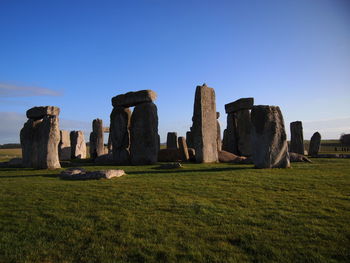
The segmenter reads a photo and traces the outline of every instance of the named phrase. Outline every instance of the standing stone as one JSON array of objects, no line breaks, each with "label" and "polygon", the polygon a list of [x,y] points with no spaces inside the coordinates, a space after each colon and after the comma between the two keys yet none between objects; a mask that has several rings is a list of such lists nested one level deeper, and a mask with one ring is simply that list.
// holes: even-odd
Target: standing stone
[{"label": "standing stone", "polygon": [[108,136],[108,140],[107,149],[108,153],[112,153],[112,143],[111,134],[110,132]]},{"label": "standing stone", "polygon": [[24,124],[24,125],[20,132],[20,140],[22,152],[22,163],[23,167],[31,168],[33,164],[32,160],[33,156],[32,152],[33,148],[34,127],[34,120],[30,119]]},{"label": "standing stone", "polygon": [[234,113],[236,120],[236,125],[237,131],[236,129],[238,148],[238,152],[240,156],[250,156],[251,154],[251,119],[250,112],[247,108],[243,110],[237,111],[238,112]]},{"label": "standing stone", "polygon": [[112,145],[113,159],[116,164],[128,164],[130,160],[130,153],[129,149],[130,145],[130,137],[129,130],[130,126],[131,112],[129,108],[127,108],[116,106],[112,111],[110,118],[110,134]]},{"label": "standing stone", "polygon": [[304,148],[303,131],[302,122],[300,121],[290,122],[291,139],[290,146],[290,152],[298,153],[303,155],[304,153]]},{"label": "standing stone", "polygon": [[203,84],[203,86],[197,86],[195,94],[193,119],[193,134],[193,142],[196,154],[196,162],[203,163],[218,162],[217,137],[216,109],[215,94],[214,89],[210,88]]},{"label": "standing stone", "polygon": [[71,158],[71,144],[70,135],[69,131],[65,130],[61,130],[60,132],[60,136],[59,149],[58,151],[59,155],[59,160],[70,160]]},{"label": "standing stone", "polygon": [[104,144],[104,143],[103,123],[101,119],[94,119],[92,125],[92,132],[90,135],[90,157],[94,159],[99,156],[103,155],[105,153]]},{"label": "standing stone", "polygon": [[218,120],[218,119],[220,116],[220,112],[217,112],[216,114],[217,122],[216,120],[217,124],[217,145],[218,151],[221,151],[222,149],[221,132],[221,129],[220,124]]},{"label": "standing stone", "polygon": [[178,142],[180,154],[181,160],[186,161],[190,160],[189,159],[189,154],[187,145],[185,137],[180,136],[178,139]]},{"label": "standing stone", "polygon": [[139,104],[135,107],[131,117],[130,130],[130,137],[131,141],[130,146],[130,150],[131,164],[136,165],[155,164],[157,161],[159,148],[158,135],[158,120],[157,109],[156,105],[152,102],[147,102],[145,103]]},{"label": "standing stone", "polygon": [[252,136],[251,136],[253,148],[252,157],[256,168],[286,168],[290,167],[290,163],[285,129],[283,117],[279,107],[275,106],[265,106],[261,105],[259,106],[254,106],[251,113],[252,131]]},{"label": "standing stone", "polygon": [[227,127],[224,131],[223,141],[223,145],[222,150],[233,153],[234,154],[239,155],[238,151],[238,147],[237,128],[236,121],[234,113],[230,113],[228,114],[227,115]]},{"label": "standing stone", "polygon": [[81,131],[71,131],[70,135],[71,145],[71,158],[74,159],[85,159],[86,157],[87,150],[86,149],[86,144],[84,136],[84,133]]},{"label": "standing stone", "polygon": [[309,150],[309,155],[312,156],[317,156],[320,149],[321,137],[320,133],[319,132],[315,132],[312,136],[310,141]]},{"label": "standing stone", "polygon": [[193,148],[193,140],[192,133],[191,131],[187,131],[186,134],[186,141],[187,145],[189,148]]},{"label": "standing stone", "polygon": [[176,132],[168,132],[167,135],[167,149],[177,149],[179,148],[177,134]]}]

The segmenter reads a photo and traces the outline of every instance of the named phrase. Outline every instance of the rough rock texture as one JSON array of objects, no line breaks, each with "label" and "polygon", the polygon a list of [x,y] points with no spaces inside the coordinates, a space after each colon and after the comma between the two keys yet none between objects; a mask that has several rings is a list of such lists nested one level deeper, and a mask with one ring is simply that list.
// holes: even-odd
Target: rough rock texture
[{"label": "rough rock texture", "polygon": [[222,146],[221,133],[221,129],[219,121],[217,121],[217,138],[216,136],[217,143],[217,147],[218,151],[221,151],[222,150]]},{"label": "rough rock texture", "polygon": [[237,137],[238,151],[239,155],[244,156],[251,156],[251,122],[250,111],[248,110],[239,110],[241,111],[237,111],[234,115],[236,120],[236,133]]},{"label": "rough rock texture", "polygon": [[101,155],[95,158],[94,161],[96,164],[105,165],[111,165],[115,164],[113,157],[113,155],[114,154],[111,153],[107,154]]},{"label": "rough rock texture", "polygon": [[179,150],[181,159],[183,161],[187,161],[189,160],[189,156],[188,149],[185,137],[180,136],[178,139]]},{"label": "rough rock texture", "polygon": [[81,180],[102,179],[111,179],[116,177],[120,177],[124,175],[126,175],[125,174],[124,170],[107,170],[95,171],[89,172],[81,168],[69,168],[68,170],[62,171],[60,175],[62,179],[71,180]]},{"label": "rough rock texture", "polygon": [[37,107],[34,107],[28,110],[26,113],[27,118],[30,119],[36,120],[44,118],[46,116],[58,116],[60,112],[60,110],[58,107],[52,106],[41,106]]},{"label": "rough rock texture", "polygon": [[219,151],[218,154],[219,158],[219,162],[224,163],[239,163],[244,164],[242,163],[247,163],[247,157],[242,156],[238,156],[229,152],[225,151]]},{"label": "rough rock texture", "polygon": [[194,162],[196,161],[195,156],[195,149],[193,148],[188,148],[189,157],[189,161]]},{"label": "rough rock texture", "polygon": [[130,161],[130,150],[129,152],[130,144],[130,134],[129,132],[131,116],[131,112],[129,108],[119,107],[115,107],[112,111],[110,115],[110,134],[112,145],[113,159],[116,164],[128,164]]},{"label": "rough rock texture", "polygon": [[[101,155],[105,154],[104,142],[103,123],[101,119],[94,119],[92,125],[92,133],[90,134],[90,157],[94,159],[95,158]],[[91,147],[92,144],[93,147]]]},{"label": "rough rock texture", "polygon": [[196,161],[199,163],[203,163],[218,162],[217,139],[216,111],[215,93],[214,89],[208,87],[204,84],[203,86],[197,86],[195,94],[194,106],[192,131],[193,139],[193,143],[196,153]]},{"label": "rough rock texture", "polygon": [[298,153],[303,155],[304,153],[304,148],[303,131],[302,122],[300,121],[290,122],[291,139],[290,144],[290,152]]},{"label": "rough rock texture", "polygon": [[320,148],[321,138],[321,136],[319,132],[315,132],[312,136],[310,142],[309,148],[309,152],[308,152],[310,156],[317,156],[319,152]]},{"label": "rough rock texture", "polygon": [[177,133],[175,132],[168,132],[167,135],[167,149],[177,149],[179,148],[178,141]]},{"label": "rough rock texture", "polygon": [[96,156],[96,137],[94,133],[95,132],[91,132],[89,138],[89,152],[90,158],[94,159]]},{"label": "rough rock texture", "polygon": [[37,120],[28,120],[25,124],[20,133],[21,144],[22,148],[23,163],[24,167],[32,167],[38,169],[55,169],[61,167],[59,162],[58,151],[58,146],[60,139],[59,121],[58,116],[53,116],[49,115]]},{"label": "rough rock texture", "polygon": [[256,168],[286,168],[290,167],[290,163],[285,129],[283,117],[279,107],[275,106],[265,106],[261,105],[259,106],[254,106],[251,113],[252,129],[252,143],[253,149],[252,156],[254,164]]},{"label": "rough rock texture", "polygon": [[193,140],[192,133],[191,131],[187,131],[186,134],[186,141],[187,145],[189,148],[193,148]]},{"label": "rough rock texture", "polygon": [[158,153],[158,161],[161,162],[176,162],[181,160],[180,151],[179,149],[160,149]]},{"label": "rough rock texture", "polygon": [[289,152],[290,160],[290,162],[305,162],[312,163],[312,161],[305,156],[297,153]]},{"label": "rough rock texture", "polygon": [[223,140],[222,150],[224,150],[230,152],[234,154],[238,154],[238,147],[237,128],[235,114],[233,113],[229,113],[227,116],[227,127],[224,131]]},{"label": "rough rock texture", "polygon": [[240,99],[235,101],[231,103],[225,105],[225,109],[226,113],[233,113],[242,110],[248,110],[252,108],[254,104],[254,98],[242,98]]},{"label": "rough rock texture", "polygon": [[127,92],[129,93],[119,95],[112,98],[112,103],[113,107],[117,107],[119,106],[126,107],[135,106],[142,103],[149,102],[153,102],[157,97],[157,93],[151,90],[139,90],[141,91],[131,92]]},{"label": "rough rock texture", "polygon": [[60,139],[58,152],[59,154],[59,160],[70,160],[71,158],[71,147],[70,132],[66,130],[61,130],[60,133]]},{"label": "rough rock texture", "polygon": [[71,131],[70,135],[71,145],[71,158],[74,159],[85,159],[86,157],[87,151],[86,144],[83,131]]},{"label": "rough rock texture", "polygon": [[130,151],[131,163],[134,165],[138,165],[153,164],[157,162],[158,156],[159,147],[158,130],[158,121],[157,108],[155,104],[151,102],[146,102],[148,103],[143,103],[136,106],[131,117],[130,130]]}]

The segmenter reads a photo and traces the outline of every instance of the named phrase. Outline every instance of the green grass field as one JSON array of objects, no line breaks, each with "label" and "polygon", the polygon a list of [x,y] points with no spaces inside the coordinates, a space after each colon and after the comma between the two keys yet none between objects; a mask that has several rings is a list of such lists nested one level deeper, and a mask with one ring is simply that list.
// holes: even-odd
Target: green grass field
[{"label": "green grass field", "polygon": [[59,171],[6,168],[0,168],[0,262],[246,262],[350,262],[350,159],[313,159],[313,164],[297,163],[290,169],[274,169],[258,170],[249,165],[215,164],[184,164],[184,168],[179,170],[163,170],[153,166],[100,167],[86,166],[88,170],[120,168],[127,172],[126,176],[110,180],[74,181],[61,180],[58,176]]}]

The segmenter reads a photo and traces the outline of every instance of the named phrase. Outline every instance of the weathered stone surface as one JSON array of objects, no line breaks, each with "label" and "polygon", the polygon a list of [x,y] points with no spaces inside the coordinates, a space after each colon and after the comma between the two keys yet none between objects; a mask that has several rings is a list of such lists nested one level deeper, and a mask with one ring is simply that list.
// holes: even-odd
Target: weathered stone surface
[{"label": "weathered stone surface", "polygon": [[222,150],[224,150],[232,153],[237,155],[239,154],[238,149],[237,127],[235,115],[234,113],[229,113],[227,116],[227,127],[224,131],[223,139],[223,143]]},{"label": "weathered stone surface", "polygon": [[131,117],[130,130],[130,150],[131,164],[136,165],[153,164],[157,162],[158,156],[159,147],[158,130],[158,121],[157,108],[155,104],[151,102],[146,103],[138,104],[134,109],[133,113]]},{"label": "weathered stone surface", "polygon": [[71,158],[71,147],[70,132],[66,130],[61,130],[60,133],[60,139],[58,152],[59,154],[59,160],[70,160]]},{"label": "weathered stone surface", "polygon": [[60,175],[62,179],[71,180],[89,180],[106,179],[110,179],[123,176],[125,174],[124,170],[107,170],[95,171],[89,172],[81,168],[70,168],[60,173]]},{"label": "weathered stone surface", "polygon": [[58,107],[52,106],[40,106],[38,107],[34,107],[28,110],[26,113],[27,118],[35,120],[41,119],[46,116],[58,116],[60,112],[60,110]]},{"label": "weathered stone surface", "polygon": [[238,154],[242,156],[251,156],[251,124],[250,111],[248,110],[239,110],[241,111],[237,111],[234,115],[236,120],[236,132],[238,148]]},{"label": "weathered stone surface", "polygon": [[186,134],[186,141],[187,145],[189,148],[193,148],[193,139],[191,131],[187,131]]},{"label": "weathered stone surface", "polygon": [[290,167],[290,163],[285,129],[283,117],[279,107],[275,106],[267,106],[261,105],[259,106],[254,106],[251,112],[252,130],[252,139],[253,151],[252,156],[254,164],[256,168],[286,168]]},{"label": "weathered stone surface", "polygon": [[87,154],[87,151],[86,144],[83,131],[71,131],[70,135],[71,145],[71,158],[74,159],[85,159]]},{"label": "weathered stone surface", "polygon": [[178,141],[177,133],[175,132],[168,132],[167,135],[167,149],[177,149],[179,148]]},{"label": "weathered stone surface", "polygon": [[111,165],[115,164],[113,157],[113,154],[111,153],[109,154],[107,154],[101,155],[95,158],[94,161],[96,164],[103,165]]},{"label": "weathered stone surface", "polygon": [[112,103],[113,107],[117,107],[119,106],[126,107],[135,106],[142,103],[149,102],[153,102],[157,97],[157,93],[151,90],[139,90],[141,91],[131,92],[127,92],[129,93],[119,95],[112,98]]},{"label": "weathered stone surface", "polygon": [[195,156],[195,149],[193,148],[188,148],[189,157],[189,161],[194,162],[196,161]]},{"label": "weathered stone surface", "polygon": [[290,152],[298,153],[303,155],[304,153],[304,148],[303,131],[302,122],[300,121],[290,122],[291,139],[290,144]]},{"label": "weathered stone surface", "polygon": [[158,161],[161,162],[176,162],[181,160],[180,151],[181,150],[177,149],[172,148],[170,149],[160,149],[158,153]]},{"label": "weathered stone surface", "polygon": [[305,162],[312,163],[312,161],[305,156],[297,153],[289,152],[290,160],[290,162]]},{"label": "weathered stone surface", "polygon": [[112,144],[113,159],[116,164],[128,164],[130,161],[130,150],[129,152],[130,144],[130,132],[129,132],[131,116],[131,112],[129,108],[119,107],[115,107],[112,111],[110,117],[110,133]]},{"label": "weathered stone surface", "polygon": [[317,156],[319,152],[320,148],[321,138],[321,136],[319,132],[315,132],[312,136],[310,142],[309,148],[309,152],[308,152],[310,156]]},{"label": "weathered stone surface", "polygon": [[219,160],[222,163],[246,163],[247,157],[242,156],[238,156],[229,152],[225,151],[220,151],[218,152]]},{"label": "weathered stone surface", "polygon": [[96,159],[96,136],[94,132],[91,132],[89,138],[89,152],[90,158],[94,159],[95,157]]},{"label": "weathered stone surface", "polygon": [[55,169],[61,167],[59,162],[58,151],[58,146],[60,139],[59,121],[58,116],[46,116],[39,120],[28,120],[25,124],[20,133],[21,142],[23,159],[23,163],[24,167],[32,167],[38,169]]},{"label": "weathered stone surface", "polygon": [[214,89],[208,87],[204,84],[203,86],[197,86],[195,94],[194,106],[192,132],[193,139],[193,143],[196,153],[196,161],[199,163],[203,163],[218,162],[217,139],[216,111],[215,93]]},{"label": "weathered stone surface", "polygon": [[219,121],[217,121],[217,138],[216,136],[217,143],[217,147],[218,151],[221,151],[222,150],[222,146],[221,133],[221,129]]},{"label": "weathered stone surface", "polygon": [[[90,158],[94,159],[99,156],[105,154],[104,142],[103,123],[101,119],[94,119],[92,125],[92,134],[90,134],[90,154]],[[93,147],[91,147],[92,144]]]},{"label": "weathered stone surface", "polygon": [[189,156],[188,149],[185,137],[180,136],[178,139],[178,143],[179,147],[180,157],[182,161],[187,161],[189,160]]},{"label": "weathered stone surface", "polygon": [[254,104],[254,98],[242,98],[240,99],[235,101],[231,103],[225,105],[225,109],[226,113],[234,113],[241,110],[247,110],[252,109],[252,108]]}]

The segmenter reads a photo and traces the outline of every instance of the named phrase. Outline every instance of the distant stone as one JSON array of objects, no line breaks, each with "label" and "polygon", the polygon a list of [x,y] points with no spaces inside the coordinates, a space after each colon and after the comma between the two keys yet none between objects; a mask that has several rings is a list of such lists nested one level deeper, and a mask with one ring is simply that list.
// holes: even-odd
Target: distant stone
[{"label": "distant stone", "polygon": [[304,146],[303,131],[302,122],[300,121],[290,122],[291,139],[290,144],[290,152],[298,153],[303,155],[304,153]]},{"label": "distant stone", "polygon": [[310,141],[309,150],[309,155],[312,156],[317,156],[319,152],[320,148],[321,138],[321,136],[319,132],[315,132],[312,136]]},{"label": "distant stone", "polygon": [[183,161],[187,161],[189,160],[189,156],[188,149],[185,137],[180,136],[178,139],[179,151],[181,160]]},{"label": "distant stone", "polygon": [[105,155],[101,155],[95,158],[94,162],[97,164],[102,165],[110,165],[114,164],[113,154],[103,154]]},{"label": "distant stone", "polygon": [[92,132],[90,135],[90,158],[94,159],[99,156],[105,154],[104,141],[103,122],[102,120],[97,118],[93,120],[92,125]]},{"label": "distant stone", "polygon": [[222,146],[221,133],[221,129],[219,121],[217,119],[217,138],[216,136],[217,143],[217,147],[218,151],[221,151],[222,150]]},{"label": "distant stone", "polygon": [[137,165],[156,164],[158,157],[159,146],[158,127],[158,118],[157,109],[156,105],[152,102],[148,102],[139,104],[135,107],[131,117],[130,130],[130,154],[131,164]]},{"label": "distant stone", "polygon": [[186,134],[186,141],[187,145],[189,148],[193,148],[193,139],[191,131],[187,131]]},{"label": "distant stone", "polygon": [[174,148],[170,149],[160,149],[158,153],[158,161],[161,162],[176,162],[181,160],[180,152],[179,149],[175,149]]},{"label": "distant stone", "polygon": [[195,149],[193,148],[188,148],[189,157],[189,161],[194,162],[196,161],[195,156]]},{"label": "distant stone", "polygon": [[128,107],[134,106],[147,102],[153,102],[157,97],[157,93],[151,90],[139,90],[141,91],[131,92],[127,92],[129,93],[119,95],[112,98],[112,103],[113,107],[119,107],[117,106]]},{"label": "distant stone", "polygon": [[70,132],[71,148],[71,158],[74,159],[85,159],[87,154],[86,141],[85,143],[84,133],[81,131],[72,131]]},{"label": "distant stone", "polygon": [[252,133],[252,146],[254,144],[252,156],[253,161],[256,168],[286,168],[290,167],[290,161],[288,151],[288,147],[284,123],[283,117],[279,107],[275,106],[265,106],[261,105],[259,106],[254,106],[251,111]]},{"label": "distant stone", "polygon": [[109,170],[93,171],[89,172],[81,168],[70,168],[60,173],[60,175],[62,179],[71,180],[78,180],[107,179],[111,179],[116,177],[120,177],[124,175],[126,175],[125,174],[124,170]]},{"label": "distant stone", "polygon": [[232,153],[237,155],[239,154],[238,149],[237,127],[235,115],[234,113],[229,113],[227,116],[227,127],[224,131],[223,136],[223,141],[222,150],[224,150]]},{"label": "distant stone", "polygon": [[312,163],[312,161],[310,159],[303,155],[297,153],[289,152],[290,160],[290,162],[305,162]]},{"label": "distant stone", "polygon": [[251,120],[250,111],[245,109],[246,110],[241,110],[234,113],[236,125],[236,132],[238,148],[238,154],[242,156],[251,156],[252,149],[251,142]]},{"label": "distant stone", "polygon": [[35,120],[41,119],[46,116],[58,116],[60,112],[60,108],[53,106],[41,106],[37,107],[34,107],[28,110],[26,113],[27,118]]},{"label": "distant stone", "polygon": [[196,153],[196,161],[199,163],[205,163],[218,162],[217,139],[216,105],[215,92],[213,88],[210,88],[205,85],[201,86],[197,86],[196,88],[194,104],[192,132],[193,140],[193,145],[195,149]]},{"label": "distant stone", "polygon": [[176,132],[168,132],[167,135],[167,149],[177,149],[179,148],[177,134]]},{"label": "distant stone", "polygon": [[216,119],[219,119],[220,117],[220,112],[216,112]]},{"label": "distant stone", "polygon": [[247,110],[252,109],[252,108],[254,104],[254,98],[250,98],[252,97],[248,98],[242,98],[235,101],[231,103],[225,105],[225,109],[226,113],[234,113],[241,110]]},{"label": "distant stone", "polygon": [[71,147],[70,132],[66,130],[61,130],[60,133],[60,139],[58,152],[59,154],[59,160],[63,161],[64,160],[70,160],[71,158]]}]

